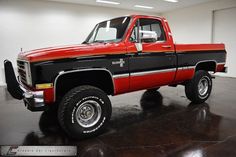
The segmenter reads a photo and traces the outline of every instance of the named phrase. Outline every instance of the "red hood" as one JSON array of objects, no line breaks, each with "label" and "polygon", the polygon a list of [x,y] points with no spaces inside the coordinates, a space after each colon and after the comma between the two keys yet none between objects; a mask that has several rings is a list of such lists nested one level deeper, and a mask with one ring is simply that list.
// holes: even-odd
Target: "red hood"
[{"label": "red hood", "polygon": [[98,43],[94,44],[87,44],[75,45],[59,47],[53,47],[38,49],[20,53],[18,56],[19,59],[27,60],[31,62],[45,61],[58,59],[69,58],[73,58],[85,56],[101,55],[106,54],[116,54],[123,53],[125,52],[125,48],[124,43],[105,43],[107,44],[101,43]]}]

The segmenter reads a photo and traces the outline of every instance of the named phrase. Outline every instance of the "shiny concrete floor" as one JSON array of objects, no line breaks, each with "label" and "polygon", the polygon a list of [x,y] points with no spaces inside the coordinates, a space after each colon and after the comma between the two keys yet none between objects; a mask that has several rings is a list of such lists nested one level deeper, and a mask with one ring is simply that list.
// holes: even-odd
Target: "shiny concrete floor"
[{"label": "shiny concrete floor", "polygon": [[114,97],[111,97],[113,108],[113,112],[110,124],[105,132],[98,137],[80,141],[69,139],[62,132],[53,114],[46,112],[31,112],[26,109],[21,101],[14,100],[10,97],[5,88],[0,88],[0,145],[78,145],[79,157],[90,156],[94,156],[98,157],[106,156],[121,157],[125,156],[132,157],[168,157],[195,157],[236,156],[236,79],[219,77],[214,80],[214,85],[211,97],[206,103],[199,105],[192,104],[185,98],[184,89],[181,85],[176,88],[170,87],[163,87],[157,92],[140,91]]}]

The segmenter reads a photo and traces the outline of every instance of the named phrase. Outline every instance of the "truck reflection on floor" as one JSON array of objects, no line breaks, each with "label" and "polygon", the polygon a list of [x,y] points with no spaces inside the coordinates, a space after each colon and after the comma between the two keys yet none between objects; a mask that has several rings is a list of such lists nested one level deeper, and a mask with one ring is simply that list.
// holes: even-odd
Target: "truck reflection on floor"
[{"label": "truck reflection on floor", "polygon": [[[97,137],[81,141],[72,140],[67,137],[59,126],[55,112],[46,111],[42,113],[39,123],[40,129],[42,133],[31,132],[26,136],[23,145],[78,145],[79,152],[80,156],[119,156],[119,148],[114,147],[111,145],[119,145],[119,138],[123,143],[121,136],[133,136],[137,134],[138,138],[132,143],[140,143],[141,139],[145,141],[146,136],[150,134],[155,135],[157,139],[161,137],[161,131],[169,134],[180,135],[176,139],[184,137],[186,141],[194,140],[195,139],[212,137],[213,140],[218,138],[218,125],[221,121],[221,117],[211,113],[209,105],[207,103],[199,105],[190,104],[186,107],[174,103],[167,106],[163,105],[163,98],[160,92],[151,90],[143,93],[140,102],[140,108],[130,106],[126,107],[113,107],[113,116],[107,130],[101,135]],[[166,141],[169,141],[171,137],[165,136]],[[160,132],[154,132],[154,130],[160,130]],[[149,129],[152,125],[153,131]],[[161,142],[164,139],[160,139]],[[167,123],[170,124],[163,125]]]}]

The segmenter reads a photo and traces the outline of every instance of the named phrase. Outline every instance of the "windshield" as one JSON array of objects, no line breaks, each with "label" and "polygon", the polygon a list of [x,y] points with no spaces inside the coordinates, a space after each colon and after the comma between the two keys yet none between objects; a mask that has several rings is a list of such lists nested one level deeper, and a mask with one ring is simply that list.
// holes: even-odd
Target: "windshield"
[{"label": "windshield", "polygon": [[122,17],[118,18],[102,22],[96,25],[92,32],[90,34],[85,42],[85,43],[106,42],[117,42],[121,40],[122,39],[125,32],[129,23],[130,19],[130,17]]}]

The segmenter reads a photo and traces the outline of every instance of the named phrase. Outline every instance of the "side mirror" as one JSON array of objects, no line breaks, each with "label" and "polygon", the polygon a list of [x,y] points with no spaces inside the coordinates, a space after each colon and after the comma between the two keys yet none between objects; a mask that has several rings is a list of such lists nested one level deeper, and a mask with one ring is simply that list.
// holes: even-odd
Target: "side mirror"
[{"label": "side mirror", "polygon": [[156,42],[158,37],[157,33],[154,31],[148,31],[140,30],[140,34],[141,42]]}]

